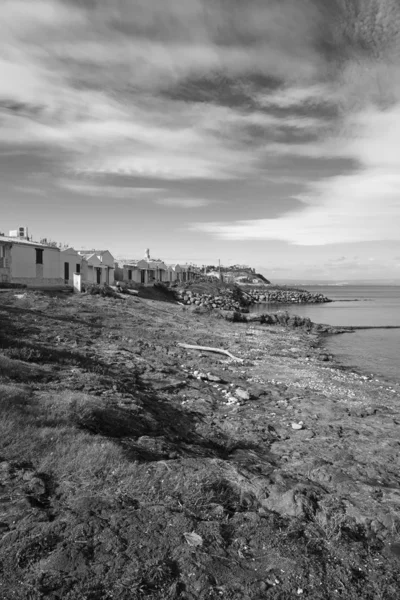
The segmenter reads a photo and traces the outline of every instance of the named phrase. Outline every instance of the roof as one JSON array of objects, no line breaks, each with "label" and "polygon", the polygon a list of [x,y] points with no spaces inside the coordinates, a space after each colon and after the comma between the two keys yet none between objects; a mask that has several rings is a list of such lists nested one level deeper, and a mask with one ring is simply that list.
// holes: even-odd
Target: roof
[{"label": "roof", "polygon": [[86,250],[88,249],[84,249],[76,251],[81,254],[86,254],[93,255],[91,254],[101,255],[107,252],[110,252],[107,250],[100,250],[92,249]]},{"label": "roof", "polygon": [[160,260],[148,260],[150,261],[146,261],[148,265],[148,268],[152,269],[154,268],[158,268],[167,269],[166,265]]},{"label": "roof", "polygon": [[49,249],[60,251],[60,249],[56,246],[51,245],[23,239],[17,237],[7,236],[0,236],[0,242],[15,244],[32,246],[40,248],[44,248]]},{"label": "roof", "polygon": [[142,259],[138,260],[134,260],[127,263],[123,265],[127,268],[134,267],[132,268],[151,269],[155,269],[157,268],[167,270],[167,265],[163,261],[159,260],[151,260]]}]

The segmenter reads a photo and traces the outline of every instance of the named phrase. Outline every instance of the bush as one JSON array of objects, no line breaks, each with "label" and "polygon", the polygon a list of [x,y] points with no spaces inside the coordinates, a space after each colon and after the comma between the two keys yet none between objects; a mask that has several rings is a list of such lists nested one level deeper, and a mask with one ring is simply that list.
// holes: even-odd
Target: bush
[{"label": "bush", "polygon": [[108,297],[117,298],[119,297],[117,293],[107,284],[100,285],[98,284],[89,284],[85,286],[85,292],[91,295],[100,295],[104,297]]}]

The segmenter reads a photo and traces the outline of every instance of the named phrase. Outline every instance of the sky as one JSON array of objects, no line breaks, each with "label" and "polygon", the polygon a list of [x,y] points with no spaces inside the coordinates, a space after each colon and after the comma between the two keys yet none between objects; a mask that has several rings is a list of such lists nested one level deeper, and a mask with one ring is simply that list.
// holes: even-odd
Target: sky
[{"label": "sky", "polygon": [[199,264],[249,264],[273,280],[400,280],[400,3],[393,0],[162,0],[2,0],[0,18],[0,232],[26,225],[35,239],[47,238],[79,248],[107,248],[118,258],[141,258],[146,248],[167,262],[189,261]]}]

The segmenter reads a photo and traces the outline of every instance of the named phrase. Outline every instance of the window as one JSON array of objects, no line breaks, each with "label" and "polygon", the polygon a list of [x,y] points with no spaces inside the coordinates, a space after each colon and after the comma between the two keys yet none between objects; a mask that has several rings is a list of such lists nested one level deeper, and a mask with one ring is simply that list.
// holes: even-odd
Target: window
[{"label": "window", "polygon": [[43,249],[35,249],[36,253],[36,264],[43,264]]},{"label": "window", "polygon": [[131,280],[132,280],[132,271],[130,268],[128,271],[128,279]]},{"label": "window", "polygon": [[81,270],[81,266],[80,264],[76,264],[76,273],[79,274],[80,274]]},{"label": "window", "polygon": [[0,245],[0,259],[4,257],[5,255],[5,247],[2,245]]}]

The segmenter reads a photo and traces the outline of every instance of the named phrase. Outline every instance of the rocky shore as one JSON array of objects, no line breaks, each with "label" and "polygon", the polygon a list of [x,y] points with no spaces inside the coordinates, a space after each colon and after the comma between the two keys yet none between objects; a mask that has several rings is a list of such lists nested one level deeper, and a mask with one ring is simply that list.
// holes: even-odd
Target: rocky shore
[{"label": "rocky shore", "polygon": [[182,304],[196,307],[200,307],[210,309],[234,310],[239,311],[248,310],[248,307],[251,303],[251,299],[237,289],[224,288],[220,287],[215,293],[205,293],[193,291],[189,288],[181,288],[176,291],[176,297]]},{"label": "rocky shore", "polygon": [[147,297],[60,296],[34,292],[0,294],[0,600],[137,600],[248,600],[302,598],[312,599],[398,600],[400,556],[399,387],[342,368],[322,352],[320,327],[282,311],[258,321],[238,311],[209,310],[151,298]]},{"label": "rocky shore", "polygon": [[303,303],[322,303],[331,302],[331,300],[322,294],[315,294],[305,290],[275,289],[257,288],[253,289],[243,288],[230,289],[220,287],[216,293],[206,293],[193,291],[188,287],[184,288],[180,288],[176,291],[177,299],[183,304],[215,309],[234,310],[248,312],[248,307],[253,304],[266,303],[298,304]]}]

